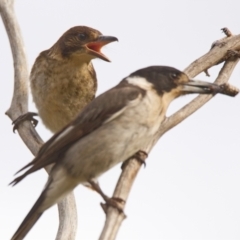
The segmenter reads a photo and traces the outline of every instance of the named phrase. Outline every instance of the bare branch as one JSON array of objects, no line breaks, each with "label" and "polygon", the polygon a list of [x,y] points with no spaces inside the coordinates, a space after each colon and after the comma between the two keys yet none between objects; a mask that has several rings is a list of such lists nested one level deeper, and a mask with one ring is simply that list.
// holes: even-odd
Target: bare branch
[{"label": "bare branch", "polygon": [[214,47],[207,53],[195,61],[187,67],[184,71],[190,77],[194,77],[205,70],[210,68],[222,61],[225,57],[229,49],[234,50],[240,50],[240,35],[237,35],[229,37],[219,40],[218,43],[225,43],[223,44],[219,44]]},{"label": "bare branch", "polygon": [[[9,109],[7,110],[6,115],[8,115],[11,120],[15,120],[20,116],[28,111],[28,72],[26,56],[24,49],[24,46],[21,34],[20,28],[17,21],[14,10],[14,0],[0,0],[0,13],[8,36],[11,47],[14,64],[14,92],[11,105]],[[62,201],[58,204],[59,214],[59,227],[56,239],[58,240],[75,239],[76,232],[77,226],[77,214],[74,196],[72,192]],[[18,133],[26,145],[35,156],[44,142],[42,140],[33,127],[30,121],[25,121],[19,125],[18,129]],[[46,170],[48,173],[51,169],[50,165]]]},{"label": "bare branch", "polygon": [[[11,105],[9,109],[6,113],[12,120],[16,119],[19,116],[28,111],[28,89],[27,85],[28,73],[27,62],[20,30],[18,23],[15,16],[13,5],[13,1],[2,0],[0,4],[0,8],[1,16],[7,32],[12,52],[14,64],[14,72],[15,70],[14,79],[14,92]],[[39,136],[34,130],[30,122],[24,122],[19,128],[19,134],[23,140],[26,145],[27,145],[34,155],[37,153],[39,148],[43,142]]]},{"label": "bare branch", "polygon": [[56,240],[74,240],[76,235],[77,227],[77,211],[75,199],[73,192],[69,194],[58,204],[59,220],[59,225]]},{"label": "bare branch", "polygon": [[226,36],[228,37],[233,36],[233,35],[229,29],[225,27],[226,28],[223,28],[221,29]]},{"label": "bare branch", "polygon": [[[124,209],[130,190],[136,177],[139,170],[140,170],[141,165],[138,160],[132,159],[129,162],[124,168],[116,186],[114,191],[113,198],[118,198],[124,200],[125,203],[122,203],[122,208]],[[122,222],[126,217],[124,213],[123,212],[119,212],[116,208],[111,207],[107,207],[105,204],[104,208],[106,209],[106,219],[104,227],[100,237],[99,240],[111,239],[115,239],[119,229]]]},{"label": "bare branch", "polygon": [[[185,73],[190,77],[194,77],[203,71],[208,69],[218,63],[224,59],[229,49],[234,50],[240,50],[240,35],[235,36],[231,36],[219,41],[224,42],[224,44],[218,45],[214,47],[207,53],[203,56],[198,59],[191,64],[185,69]],[[147,153],[151,150],[156,143],[163,134],[178,124],[202,106],[211,99],[214,95],[206,95],[204,96],[198,96],[192,101],[177,112],[165,120],[161,126],[158,133],[151,143],[144,149]],[[119,179],[112,198],[118,198],[122,199],[125,203],[123,206],[123,210],[127,199],[134,181],[140,169],[141,165],[136,158],[132,158],[124,168]],[[105,208],[106,214],[106,219],[105,224],[99,240],[114,240],[123,220],[125,219],[124,215],[112,207],[110,206]],[[217,78],[215,82],[219,84],[226,83],[229,79],[235,66],[238,62],[240,60],[236,57],[226,61]]]}]

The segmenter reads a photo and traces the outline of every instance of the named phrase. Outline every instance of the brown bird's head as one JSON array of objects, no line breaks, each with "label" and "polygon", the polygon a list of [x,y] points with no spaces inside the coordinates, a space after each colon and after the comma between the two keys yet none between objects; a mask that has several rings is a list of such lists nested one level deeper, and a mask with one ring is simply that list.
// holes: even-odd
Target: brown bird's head
[{"label": "brown bird's head", "polygon": [[111,36],[106,36],[102,35],[99,31],[89,27],[83,26],[75,26],[66,31],[52,47],[50,50],[50,54],[54,56],[60,54],[62,58],[81,58],[87,61],[89,61],[94,58],[99,58],[105,61],[111,62],[101,51],[102,47],[107,44],[119,40],[115,37]]}]

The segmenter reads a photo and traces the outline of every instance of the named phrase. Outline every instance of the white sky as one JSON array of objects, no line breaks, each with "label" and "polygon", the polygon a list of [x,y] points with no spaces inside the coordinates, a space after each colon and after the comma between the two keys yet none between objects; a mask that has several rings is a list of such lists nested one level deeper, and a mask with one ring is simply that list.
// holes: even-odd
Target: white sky
[{"label": "white sky", "polygon": [[[125,211],[128,217],[122,224],[117,240],[176,239],[240,239],[240,196],[239,192],[240,176],[239,146],[240,142],[240,96],[233,98],[218,95],[210,102],[178,126],[166,134],[158,143],[149,156],[146,169],[142,169],[136,180]],[[239,0],[226,1],[220,0],[216,1],[156,1],[113,1],[73,0],[57,1],[24,0],[16,2],[16,11],[22,31],[30,69],[39,52],[49,48],[70,27],[78,25],[86,25],[97,29],[104,34],[119,37],[119,42],[108,45],[103,51],[113,62],[93,61],[98,76],[99,84],[98,94],[117,84],[121,79],[137,69],[152,65],[168,65],[183,70],[193,61],[208,51],[212,42],[223,37],[220,28],[227,27],[234,33],[239,34],[239,14],[240,4]],[[14,188],[8,186],[15,172],[33,158],[17,134],[12,133],[11,121],[4,114],[10,105],[13,88],[13,66],[11,53],[7,37],[2,23],[0,20],[0,93],[1,97],[0,106],[2,159],[0,165],[0,189],[1,193],[0,216],[0,239],[9,239],[15,231],[38,197],[47,179],[46,173],[42,170],[28,177]],[[75,190],[79,218],[77,239],[97,239],[102,228],[105,217],[99,205],[101,198],[94,192],[80,186]],[[44,213],[25,239],[50,240],[55,239],[58,223],[56,205]],[[120,173],[119,165],[100,178],[101,185],[107,194],[111,195],[116,181]],[[167,114],[174,112],[193,97],[185,97],[174,101]],[[203,80],[214,81],[221,65],[209,69],[211,77],[207,78],[203,73],[197,77]],[[235,70],[230,81],[234,85],[240,87],[240,64]],[[46,141],[51,135],[40,122],[36,130]],[[30,102],[30,111],[36,111],[34,105]]]}]

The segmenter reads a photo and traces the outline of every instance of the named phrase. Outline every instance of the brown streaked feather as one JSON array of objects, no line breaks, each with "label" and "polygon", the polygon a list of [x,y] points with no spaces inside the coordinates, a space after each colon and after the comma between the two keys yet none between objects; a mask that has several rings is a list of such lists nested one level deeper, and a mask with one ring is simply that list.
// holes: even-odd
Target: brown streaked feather
[{"label": "brown streaked feather", "polygon": [[[29,174],[38,170],[61,159],[61,155],[63,155],[71,146],[73,144],[80,139],[89,134],[102,125],[106,120],[110,119],[113,115],[119,111],[124,109],[129,103],[140,96],[143,97],[146,91],[136,86],[130,85],[123,80],[120,84],[94,99],[90,104],[86,106],[76,119],[69,124],[51,138],[43,145],[35,159],[17,172],[19,172],[31,166],[33,166],[19,177],[14,179],[10,184],[16,185],[20,181]],[[72,126],[73,128],[69,131],[63,137],[59,136],[66,131]]]}]

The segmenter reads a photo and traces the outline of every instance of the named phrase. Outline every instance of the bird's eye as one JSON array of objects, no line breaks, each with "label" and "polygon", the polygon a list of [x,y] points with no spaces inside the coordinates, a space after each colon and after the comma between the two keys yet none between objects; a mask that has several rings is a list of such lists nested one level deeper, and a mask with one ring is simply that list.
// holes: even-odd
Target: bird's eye
[{"label": "bird's eye", "polygon": [[83,33],[79,33],[78,36],[80,40],[85,40],[86,39],[86,35]]},{"label": "bird's eye", "polygon": [[177,78],[177,74],[175,73],[171,73],[170,76],[172,79],[176,79]]}]

